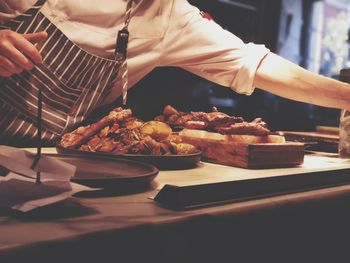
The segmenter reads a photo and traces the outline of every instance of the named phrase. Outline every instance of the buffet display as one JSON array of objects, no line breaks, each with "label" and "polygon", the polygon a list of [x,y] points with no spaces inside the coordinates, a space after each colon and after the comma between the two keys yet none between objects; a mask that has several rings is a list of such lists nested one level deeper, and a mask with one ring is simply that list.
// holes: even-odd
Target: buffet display
[{"label": "buffet display", "polygon": [[246,121],[242,117],[232,116],[219,111],[214,107],[211,112],[182,112],[167,104],[164,109],[162,114],[149,121],[144,121],[133,116],[131,109],[116,108],[100,120],[90,125],[79,127],[73,131],[64,134],[59,143],[59,149],[74,150],[81,152],[106,153],[115,156],[127,156],[131,155],[144,156],[183,156],[201,153],[203,160],[221,164],[246,168],[259,168],[291,166],[302,164],[304,156],[304,144],[286,141],[284,136],[271,132],[266,124],[261,118],[257,118],[250,122]]},{"label": "buffet display", "polygon": [[157,121],[151,121],[145,122],[137,118],[132,116],[132,111],[129,109],[116,108],[107,115],[97,122],[90,125],[80,127],[71,132],[65,133],[60,141],[59,146],[63,148],[72,149],[78,149],[82,151],[110,153],[115,155],[130,154],[161,155],[176,155],[191,154],[199,152],[198,148],[190,144],[179,141],[177,136],[173,134],[170,126],[163,122]]}]

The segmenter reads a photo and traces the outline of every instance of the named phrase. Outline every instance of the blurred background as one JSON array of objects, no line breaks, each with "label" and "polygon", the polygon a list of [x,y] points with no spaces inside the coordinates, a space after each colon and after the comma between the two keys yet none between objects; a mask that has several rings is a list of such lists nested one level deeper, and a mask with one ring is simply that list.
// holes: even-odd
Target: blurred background
[{"label": "blurred background", "polygon": [[[349,66],[349,40],[350,0],[205,0],[189,0],[192,4],[211,15],[218,24],[240,37],[246,42],[253,42],[259,44],[264,44],[272,51],[288,59],[313,72],[338,79],[340,70]],[[268,123],[271,130],[286,130],[311,131],[318,125],[337,126],[339,122],[339,110],[325,108],[289,100],[258,90],[251,96],[239,95],[226,88],[196,76],[181,69],[173,68],[162,68],[155,70],[132,89],[129,94],[129,102],[136,116],[148,120],[161,113],[164,106],[170,104],[182,111],[208,111],[215,105],[219,110],[232,115],[239,115],[250,121],[256,117],[261,117]]]}]

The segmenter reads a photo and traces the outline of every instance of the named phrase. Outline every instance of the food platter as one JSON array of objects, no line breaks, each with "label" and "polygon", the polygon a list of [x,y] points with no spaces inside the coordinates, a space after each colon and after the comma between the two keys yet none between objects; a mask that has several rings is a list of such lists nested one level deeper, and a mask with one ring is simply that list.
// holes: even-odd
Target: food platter
[{"label": "food platter", "polygon": [[276,168],[297,166],[302,164],[304,160],[304,144],[302,143],[285,141],[284,136],[274,135],[259,136],[255,135],[223,135],[215,133],[203,131],[198,132],[197,130],[185,129],[179,133],[181,140],[201,148],[203,161],[232,166],[251,169]]},{"label": "food platter", "polygon": [[80,155],[72,155],[55,154],[54,157],[58,159],[74,165],[76,168],[75,176],[70,180],[73,182],[96,188],[109,189],[119,189],[141,187],[149,186],[160,171],[155,166],[148,164],[131,160],[110,158],[106,156],[96,157],[98,156]]},{"label": "food platter", "polygon": [[103,157],[107,157],[115,159],[124,159],[141,162],[147,163],[155,166],[159,169],[168,170],[187,169],[196,167],[201,160],[201,155],[202,155],[201,151],[192,154],[172,155],[156,155],[134,154],[129,154],[115,155],[111,153],[95,152],[82,151],[77,149],[69,149],[57,146],[56,148],[58,153],[65,155],[73,155]]}]

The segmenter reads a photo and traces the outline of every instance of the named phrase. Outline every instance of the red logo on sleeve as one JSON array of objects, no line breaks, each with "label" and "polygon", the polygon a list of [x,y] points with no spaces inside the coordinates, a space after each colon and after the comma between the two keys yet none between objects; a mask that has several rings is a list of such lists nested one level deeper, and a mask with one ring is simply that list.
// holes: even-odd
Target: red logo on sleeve
[{"label": "red logo on sleeve", "polygon": [[200,14],[203,18],[210,20],[213,20],[213,18],[209,13],[201,11]]}]

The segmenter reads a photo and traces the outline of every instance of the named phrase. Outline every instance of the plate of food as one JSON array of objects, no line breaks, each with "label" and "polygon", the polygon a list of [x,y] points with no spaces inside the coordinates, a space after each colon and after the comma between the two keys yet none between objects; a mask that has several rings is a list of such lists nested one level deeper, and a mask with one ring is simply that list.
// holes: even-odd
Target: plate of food
[{"label": "plate of food", "polygon": [[266,123],[261,118],[257,118],[251,121],[246,121],[242,117],[232,116],[217,110],[214,106],[211,112],[182,112],[167,104],[163,111],[163,114],[156,117],[155,120],[166,123],[171,127],[175,127],[179,130],[178,135],[182,141],[199,147],[202,151],[202,160],[215,163],[246,168],[272,168],[293,166],[302,164],[304,159],[304,144],[302,143],[288,141],[284,136],[271,131]]},{"label": "plate of food", "polygon": [[189,143],[182,142],[180,137],[172,129],[167,123],[155,120],[146,122],[132,116],[131,109],[116,108],[107,115],[98,121],[89,125],[80,127],[70,132],[63,134],[57,146],[57,151],[61,154],[68,154],[107,157],[128,159],[152,164],[161,169],[181,169],[194,167],[201,161],[201,152],[200,148]]}]

